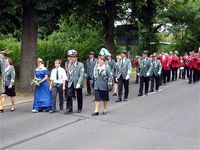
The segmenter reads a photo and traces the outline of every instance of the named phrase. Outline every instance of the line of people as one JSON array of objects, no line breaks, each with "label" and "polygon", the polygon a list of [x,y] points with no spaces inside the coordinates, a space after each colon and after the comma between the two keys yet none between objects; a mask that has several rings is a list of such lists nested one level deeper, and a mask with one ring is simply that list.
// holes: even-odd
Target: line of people
[{"label": "line of people", "polygon": [[[176,50],[175,52],[171,51],[170,50],[169,54],[163,51],[159,54],[155,53],[152,56],[151,54],[148,58],[148,51],[144,51],[142,54],[142,57],[137,56],[133,59],[132,64],[136,67],[137,75],[135,83],[138,83],[140,79],[140,85],[138,97],[143,95],[143,83],[145,86],[145,94],[146,96],[150,92],[158,91],[160,85],[165,84],[171,81],[176,81],[178,78],[183,79],[189,79],[188,83],[191,84],[192,82],[195,83],[200,80],[200,55],[197,51],[196,53],[193,51],[189,53],[189,55],[185,52],[184,56],[178,57],[178,53]],[[150,88],[149,89],[149,84],[151,84]]]},{"label": "line of people", "polygon": [[[103,103],[103,109],[102,114],[105,115],[108,111],[109,91],[113,91],[113,96],[117,96],[116,101],[117,102],[127,101],[129,93],[129,81],[132,69],[132,65],[136,67],[136,83],[140,82],[139,91],[138,96],[146,95],[150,92],[159,91],[159,87],[163,84],[165,85],[168,82],[177,80],[177,78],[188,79],[190,83],[200,81],[200,53],[191,52],[188,56],[187,52],[183,57],[178,58],[178,53],[172,51],[168,54],[163,51],[159,54],[155,53],[149,56],[148,55],[148,51],[144,50],[140,58],[139,55],[131,61],[127,56],[127,51],[121,51],[120,55],[116,56],[116,61],[112,58],[110,53],[104,48],[102,48],[97,59],[94,56],[94,52],[90,52],[89,56],[84,65],[82,62],[78,61],[78,55],[76,50],[69,50],[67,54],[67,60],[65,63],[65,67],[61,67],[62,63],[60,59],[55,59],[55,68],[51,71],[50,78],[50,85],[48,79],[49,71],[44,65],[44,61],[38,57],[37,62],[37,67],[34,72],[35,78],[40,80],[38,84],[35,86],[33,108],[32,112],[37,113],[41,111],[47,111],[51,113],[57,112],[56,105],[56,98],[59,94],[59,109],[66,114],[70,114],[74,112],[73,105],[73,99],[77,98],[77,113],[81,113],[83,108],[83,85],[84,77],[86,78],[87,92],[86,96],[94,95],[95,99],[95,108],[92,114],[94,116],[99,115],[99,105],[101,100]],[[2,108],[0,108],[0,112],[3,112],[5,96],[11,97],[12,106],[10,111],[15,111],[14,101],[15,91],[15,70],[10,59],[4,57],[1,53],[1,63],[2,75],[4,72],[2,83],[2,91],[3,91],[1,100]],[[64,100],[66,100],[66,109],[64,109]]]}]

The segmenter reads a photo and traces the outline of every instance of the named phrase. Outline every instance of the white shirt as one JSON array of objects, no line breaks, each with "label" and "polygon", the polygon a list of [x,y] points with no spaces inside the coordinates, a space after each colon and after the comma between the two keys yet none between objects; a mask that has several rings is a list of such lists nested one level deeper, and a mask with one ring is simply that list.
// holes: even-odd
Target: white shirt
[{"label": "white shirt", "polygon": [[[58,69],[56,68],[53,69],[51,73],[50,80],[51,80],[55,83],[64,84],[62,83],[66,81],[64,80],[67,80],[66,70],[65,72],[64,68],[60,67]],[[56,79],[57,69],[58,71],[58,80]]]}]

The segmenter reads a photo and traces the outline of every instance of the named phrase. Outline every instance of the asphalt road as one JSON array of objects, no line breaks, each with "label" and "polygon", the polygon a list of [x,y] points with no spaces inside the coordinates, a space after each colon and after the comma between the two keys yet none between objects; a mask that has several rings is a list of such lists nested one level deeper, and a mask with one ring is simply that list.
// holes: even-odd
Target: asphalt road
[{"label": "asphalt road", "polygon": [[[200,83],[190,85],[185,81],[181,80],[176,82],[170,83],[166,86],[161,87],[162,91],[148,95],[150,96],[137,97],[138,89],[138,85],[134,84],[130,86],[130,92],[129,101],[126,102],[116,103],[114,101],[116,97],[111,97],[112,99],[109,105],[109,113],[105,116],[92,117],[90,114],[93,112],[94,108],[93,96],[88,97],[84,97],[84,108],[83,113],[79,114],[75,113],[71,115],[63,115],[63,112],[58,112],[53,114],[45,113],[39,113],[35,114],[31,113],[32,103],[17,104],[15,113],[9,112],[9,108],[2,114],[0,114],[0,149],[17,150],[100,150],[180,150],[184,149],[191,150],[196,150],[200,149],[200,108]],[[76,103],[74,107],[76,111]]]}]

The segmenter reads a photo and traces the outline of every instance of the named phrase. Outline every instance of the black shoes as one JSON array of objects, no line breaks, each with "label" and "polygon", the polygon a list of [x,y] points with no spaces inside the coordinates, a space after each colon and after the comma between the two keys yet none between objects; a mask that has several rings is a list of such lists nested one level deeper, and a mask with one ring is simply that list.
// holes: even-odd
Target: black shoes
[{"label": "black shoes", "polygon": [[[95,112],[90,115],[94,116],[98,116],[99,114],[99,112]],[[101,115],[106,115],[108,112],[107,111],[103,111]]]},{"label": "black shoes", "polygon": [[83,110],[78,110],[77,113],[81,113],[82,111]]},{"label": "black shoes", "polygon": [[127,99],[126,97],[124,100],[125,102],[129,100]]},{"label": "black shoes", "polygon": [[72,111],[68,110],[65,112],[65,115],[69,115],[73,113]]},{"label": "black shoes", "polygon": [[99,112],[95,112],[90,115],[94,116],[98,116],[99,114]]},{"label": "black shoes", "polygon": [[4,111],[4,109],[2,109],[1,108],[0,113],[3,113]]},{"label": "black shoes", "polygon": [[102,115],[106,115],[108,112],[107,111],[103,111]]},{"label": "black shoes", "polygon": [[138,96],[143,96],[143,94],[141,93],[139,93]]},{"label": "black shoes", "polygon": [[9,110],[12,112],[16,111],[15,110],[15,108]]},{"label": "black shoes", "polygon": [[117,96],[116,92],[115,94],[114,92],[113,96]]},{"label": "black shoes", "polygon": [[117,102],[121,102],[123,100],[119,99],[117,100],[115,101]]}]

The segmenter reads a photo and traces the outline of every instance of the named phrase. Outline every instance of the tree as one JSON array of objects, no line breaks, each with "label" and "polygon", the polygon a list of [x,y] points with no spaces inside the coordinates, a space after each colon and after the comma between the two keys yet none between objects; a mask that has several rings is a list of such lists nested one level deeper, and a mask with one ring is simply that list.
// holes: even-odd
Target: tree
[{"label": "tree", "polygon": [[164,14],[165,17],[168,18],[169,22],[173,25],[170,29],[170,31],[176,38],[176,42],[178,47],[188,52],[193,50],[197,50],[200,46],[200,11],[199,13],[200,7],[200,1],[196,0],[186,0],[184,1],[176,1]]},{"label": "tree", "polygon": [[23,8],[22,21],[23,19],[22,28],[22,37],[21,52],[20,71],[20,88],[22,89],[31,90],[30,83],[34,68],[35,68],[36,61],[37,43],[37,28],[38,28],[35,18],[34,20],[35,13],[36,15],[35,4],[30,0],[26,0],[22,7]]},{"label": "tree", "polygon": [[7,9],[5,9],[0,11],[1,16],[0,19],[6,20],[1,23],[0,31],[4,33],[13,33],[17,29],[22,28],[22,35],[21,39],[22,43],[20,69],[20,89],[24,91],[29,91],[31,90],[30,86],[30,82],[32,77],[32,71],[35,66],[37,50],[37,42],[38,26],[43,26],[48,28],[49,33],[55,30],[58,21],[61,15],[63,15],[70,11],[70,8],[73,8],[75,1],[57,0],[48,1],[44,0],[37,1],[35,0],[23,0],[25,1],[17,0],[10,1],[4,0],[1,1],[1,6]]},{"label": "tree", "polygon": [[[157,51],[157,45],[155,44],[151,44],[151,42],[155,42],[155,43],[159,42],[159,37],[157,36],[158,30],[158,29],[163,25],[158,22],[158,18],[162,17],[161,15],[163,11],[164,10],[170,6],[171,6],[173,2],[172,3],[173,0],[143,0],[139,1],[132,1],[131,3],[131,7],[132,11],[130,19],[131,20],[135,21],[135,19],[138,19],[139,24],[140,28],[140,41],[141,49],[143,50],[145,49],[151,51],[148,53],[152,53],[156,51]],[[158,24],[156,27],[155,24]]]},{"label": "tree", "polygon": [[97,0],[89,1],[91,0],[86,0],[84,1],[79,1],[78,5],[75,8],[76,11],[75,11],[74,15],[78,17],[77,18],[82,26],[88,24],[95,26],[96,26],[102,29],[102,32],[105,40],[104,44],[107,49],[112,53],[110,54],[115,54],[115,49],[116,51],[114,39],[115,39],[115,29],[114,24],[116,20],[123,20],[124,15],[125,17],[126,11],[125,13],[126,7],[125,7],[129,2],[129,0]]}]

